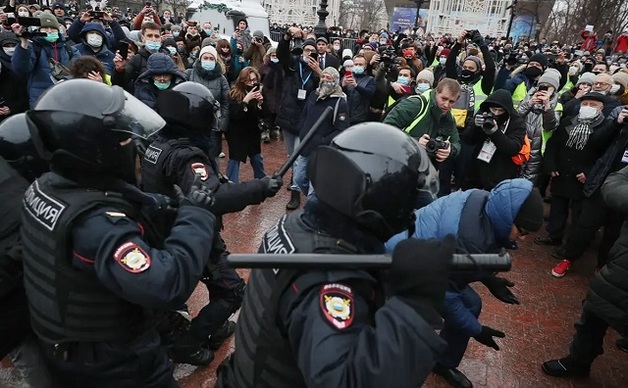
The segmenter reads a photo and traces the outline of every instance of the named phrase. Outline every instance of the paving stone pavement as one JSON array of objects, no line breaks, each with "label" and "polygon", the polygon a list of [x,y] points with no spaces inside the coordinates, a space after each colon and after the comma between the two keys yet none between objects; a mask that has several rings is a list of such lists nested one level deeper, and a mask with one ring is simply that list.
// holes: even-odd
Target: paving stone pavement
[{"label": "paving stone pavement", "polygon": [[[566,277],[559,279],[552,278],[549,271],[558,261],[550,256],[552,247],[540,247],[533,243],[534,235],[528,235],[525,240],[519,242],[520,249],[512,252],[514,259],[512,271],[505,276],[516,283],[514,289],[521,302],[518,306],[507,305],[495,300],[482,285],[473,287],[483,296],[483,310],[480,321],[484,324],[506,332],[506,338],[498,340],[501,350],[495,351],[472,340],[460,367],[475,386],[498,387],[628,387],[628,355],[616,349],[613,343],[619,336],[611,330],[605,338],[605,353],[594,362],[590,378],[584,380],[556,379],[545,376],[541,370],[541,363],[546,360],[564,356],[567,352],[571,337],[574,333],[573,324],[579,317],[588,282],[593,273],[595,262],[593,246],[582,260],[576,262]],[[223,234],[231,253],[256,252],[262,235],[285,211],[285,205],[289,200],[289,192],[282,189],[277,196],[258,206],[252,206],[239,213],[227,215]],[[233,337],[220,349],[214,362],[206,368],[197,368],[186,365],[178,365],[175,374],[182,388],[209,388],[215,385],[215,369],[233,349]],[[275,141],[263,145],[264,163],[267,173],[277,170],[286,157],[282,141]],[[0,366],[0,387],[17,387],[18,378],[6,359]],[[193,316],[208,301],[208,295],[205,287],[198,286],[188,302]],[[449,386],[441,379],[432,375],[425,383],[425,387],[445,387]],[[252,175],[250,164],[242,164],[241,179],[251,179]],[[240,274],[247,279],[248,271],[242,270]],[[226,165],[226,159],[221,159],[223,171]]]}]

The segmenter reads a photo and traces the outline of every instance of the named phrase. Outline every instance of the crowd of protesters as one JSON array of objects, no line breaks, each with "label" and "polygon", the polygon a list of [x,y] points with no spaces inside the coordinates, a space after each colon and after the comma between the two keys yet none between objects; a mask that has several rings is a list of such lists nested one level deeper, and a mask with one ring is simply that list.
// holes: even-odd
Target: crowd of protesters
[{"label": "crowd of protesters", "polygon": [[[530,181],[549,205],[545,234],[536,237],[535,244],[557,246],[552,255],[561,261],[548,271],[557,279],[566,275],[574,262],[583,255],[600,227],[605,228],[597,259],[598,272],[574,344],[592,330],[600,341],[607,329],[628,316],[624,310],[609,319],[603,306],[625,305],[626,293],[605,297],[605,287],[627,290],[628,282],[613,271],[627,271],[625,246],[615,245],[627,237],[622,229],[625,205],[617,193],[625,191],[628,156],[628,30],[616,36],[609,30],[600,39],[590,28],[566,41],[494,38],[471,29],[438,36],[428,34],[417,36],[415,31],[349,31],[331,26],[324,37],[315,35],[312,28],[272,24],[270,37],[258,30],[250,31],[246,19],[240,20],[232,36],[221,36],[209,20],[184,20],[183,16],[147,5],[138,12],[79,8],[77,4],[54,3],[51,7],[7,1],[0,18],[0,121],[34,107],[40,96],[54,84],[74,77],[120,86],[154,110],[160,94],[188,80],[206,86],[217,102],[217,119],[207,131],[208,154],[220,165],[220,158],[226,157],[225,176],[237,184],[242,163],[250,162],[255,179],[265,177],[262,143],[282,138],[287,154],[293,153],[300,140],[329,106],[334,110],[293,165],[288,210],[300,208],[302,200],[315,194],[307,175],[308,157],[317,145],[325,145],[351,125],[377,120],[399,128],[425,148],[440,176],[440,198],[460,189],[504,190],[501,182],[519,178]],[[587,349],[575,347],[568,358],[546,363],[543,370],[556,376],[573,376],[586,373],[602,345]],[[442,367],[453,385],[468,386],[466,377],[452,374],[460,360]],[[517,249],[516,239],[509,239],[508,248]],[[430,203],[432,198],[422,198],[418,208]],[[20,24],[20,20],[37,20],[33,25]],[[616,267],[606,265],[615,257]],[[223,137],[228,147],[223,150]]]}]

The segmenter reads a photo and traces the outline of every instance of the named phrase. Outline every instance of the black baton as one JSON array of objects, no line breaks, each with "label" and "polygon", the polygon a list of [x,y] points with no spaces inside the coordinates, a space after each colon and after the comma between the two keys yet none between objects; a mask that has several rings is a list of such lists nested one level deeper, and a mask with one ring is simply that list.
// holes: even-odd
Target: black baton
[{"label": "black baton", "polygon": [[[392,264],[392,255],[386,255],[326,254],[230,254],[227,258],[231,266],[235,268],[271,268],[294,269],[324,269],[328,270],[343,269],[382,269],[389,268]],[[504,252],[499,254],[454,254],[451,262],[450,269],[456,271],[482,270],[492,272],[506,272],[511,269],[512,261],[510,254]]]},{"label": "black baton", "polygon": [[296,149],[292,153],[286,161],[279,169],[273,176],[283,177],[286,173],[291,167],[302,152],[305,147],[311,140],[314,136],[323,123],[334,110],[332,107],[327,107],[323,113],[314,124],[310,129],[306,135],[300,142]]}]

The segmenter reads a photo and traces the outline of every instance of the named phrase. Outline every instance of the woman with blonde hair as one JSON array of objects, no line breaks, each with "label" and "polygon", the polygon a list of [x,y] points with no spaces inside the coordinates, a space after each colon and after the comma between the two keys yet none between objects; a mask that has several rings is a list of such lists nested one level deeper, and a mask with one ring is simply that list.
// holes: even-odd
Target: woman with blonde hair
[{"label": "woman with blonde hair", "polygon": [[211,132],[212,145],[210,143],[210,150],[209,154],[216,159],[217,164],[219,165],[219,159],[218,157],[221,152],[222,140],[222,132],[226,131],[229,123],[229,84],[224,74],[224,66],[214,47],[209,45],[202,48],[191,69],[186,70],[186,74],[189,81],[200,83],[209,89],[214,97],[220,104],[220,117],[215,128],[208,128]]},{"label": "woman with blonde hair", "polygon": [[239,177],[240,163],[249,159],[253,168],[254,178],[262,178],[266,176],[263,165],[263,159],[261,153],[261,133],[257,123],[262,115],[262,106],[263,102],[262,89],[260,82],[261,77],[258,71],[252,67],[245,67],[240,73],[229,93],[229,99],[230,121],[229,128],[225,135],[229,149],[229,159],[227,165],[226,175],[233,182],[238,183]]}]

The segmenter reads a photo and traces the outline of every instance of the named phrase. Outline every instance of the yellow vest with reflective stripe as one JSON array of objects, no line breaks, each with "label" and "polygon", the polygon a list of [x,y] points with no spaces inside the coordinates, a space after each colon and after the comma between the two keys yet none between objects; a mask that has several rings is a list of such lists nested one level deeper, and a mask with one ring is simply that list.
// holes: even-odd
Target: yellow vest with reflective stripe
[{"label": "yellow vest with reflective stripe", "polygon": [[404,132],[408,134],[412,131],[417,124],[426,116],[430,109],[431,94],[431,90],[428,90],[420,95],[411,96],[407,98],[418,98],[422,100],[423,105],[421,109],[411,124],[405,128],[404,127]]},{"label": "yellow vest with reflective stripe", "polygon": [[[541,155],[544,155],[546,147],[547,142],[553,135],[555,129],[549,130],[542,129],[542,140]],[[555,108],[555,113],[558,115],[559,119],[562,115],[563,110],[563,106],[561,103],[557,103],[557,104]]]},{"label": "yellow vest with reflective stripe", "polygon": [[474,85],[473,88],[475,98],[474,107],[474,113],[477,113],[481,103],[487,99],[488,97],[484,92],[481,85],[482,79],[481,77]]},{"label": "yellow vest with reflective stripe", "polygon": [[524,100],[528,92],[525,82],[521,82],[512,94],[513,104],[515,109],[517,109],[522,101]]}]

